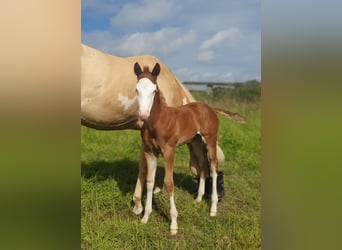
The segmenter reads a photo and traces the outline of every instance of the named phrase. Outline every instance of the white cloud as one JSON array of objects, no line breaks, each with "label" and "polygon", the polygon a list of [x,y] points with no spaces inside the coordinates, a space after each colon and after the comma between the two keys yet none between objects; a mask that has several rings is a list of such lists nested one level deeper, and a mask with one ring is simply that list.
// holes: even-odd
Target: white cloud
[{"label": "white cloud", "polygon": [[201,50],[208,49],[215,47],[219,46],[217,45],[222,45],[223,42],[225,46],[226,45],[235,45],[240,38],[241,38],[242,34],[240,30],[234,27],[226,30],[220,31],[215,34],[210,38],[206,40],[201,44],[200,48]]},{"label": "white cloud", "polygon": [[214,52],[210,50],[201,52],[200,53],[197,58],[199,62],[200,61],[209,61],[213,59],[214,57]]},{"label": "white cloud", "polygon": [[169,16],[173,13],[173,7],[172,2],[165,0],[144,0],[140,3],[132,3],[126,4],[118,14],[110,19],[110,22],[113,27],[121,28],[124,27],[134,27],[143,25],[149,23],[154,22],[158,22],[164,19]]},{"label": "white cloud", "polygon": [[121,54],[128,55],[151,54],[167,55],[176,51],[186,45],[192,42],[195,38],[195,33],[192,31],[183,34],[180,29],[176,28],[164,28],[155,32],[135,33],[123,39],[118,46],[117,49]]},{"label": "white cloud", "polygon": [[235,81],[233,74],[232,72],[221,74],[223,73],[217,72],[210,72],[204,71],[192,70],[188,68],[180,68],[174,71],[174,72],[177,77],[182,81],[199,81],[206,82],[204,81],[221,82],[231,82]]},{"label": "white cloud", "polygon": [[106,31],[97,31],[84,33],[82,38],[83,42],[92,46],[92,45],[107,52],[120,56],[129,56],[147,54],[151,54],[157,56],[161,56],[169,55],[176,52],[194,41],[196,37],[195,31],[183,32],[178,28],[164,28],[154,32],[145,32],[141,33],[139,32],[123,37],[120,39],[115,39],[111,33]]},{"label": "white cloud", "polygon": [[82,0],[82,25],[89,25],[82,29],[82,42],[96,48],[117,56],[126,56],[146,54],[152,54],[167,64],[180,80],[191,81],[244,81],[256,76],[260,75],[260,59],[261,49],[260,20],[261,0],[235,1],[219,1],[209,5],[207,1],[201,0],[190,0],[186,1],[176,0],[171,1],[165,0],[136,0],[132,1],[116,0]]}]

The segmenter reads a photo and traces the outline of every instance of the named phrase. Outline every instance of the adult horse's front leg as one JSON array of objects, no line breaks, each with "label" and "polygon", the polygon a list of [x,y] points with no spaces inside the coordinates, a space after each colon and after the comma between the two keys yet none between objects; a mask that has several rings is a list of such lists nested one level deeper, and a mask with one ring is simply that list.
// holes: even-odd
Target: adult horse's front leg
[{"label": "adult horse's front leg", "polygon": [[155,176],[157,167],[157,155],[150,151],[144,151],[144,156],[146,160],[147,166],[147,174],[146,183],[147,195],[144,215],[141,221],[143,223],[147,223],[149,216],[152,211],[152,205],[153,189],[155,180]]},{"label": "adult horse's front leg", "polygon": [[139,166],[139,173],[136,184],[134,193],[133,198],[134,205],[133,212],[137,215],[141,214],[143,210],[142,201],[142,192],[146,177],[147,167],[147,165],[143,150],[143,145],[141,149],[141,150]]},{"label": "adult horse's front leg", "polygon": [[165,177],[164,179],[165,187],[169,196],[170,202],[170,210],[171,220],[170,231],[171,235],[173,235],[177,234],[178,228],[177,220],[178,214],[178,212],[175,205],[174,198],[174,182],[173,177],[174,157],[174,148],[170,147],[171,146],[166,146],[163,151],[164,160],[165,164]]}]

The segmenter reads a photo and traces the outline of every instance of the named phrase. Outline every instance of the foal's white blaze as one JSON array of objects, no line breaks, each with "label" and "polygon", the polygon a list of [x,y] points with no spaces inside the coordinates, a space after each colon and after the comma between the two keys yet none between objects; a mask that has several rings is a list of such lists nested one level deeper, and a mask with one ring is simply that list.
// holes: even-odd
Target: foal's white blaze
[{"label": "foal's white blaze", "polygon": [[156,90],[157,90],[156,84],[155,84],[147,78],[143,78],[138,81],[136,88],[138,96],[139,108],[139,117],[143,120],[149,119],[148,118],[150,114],[153,102]]}]

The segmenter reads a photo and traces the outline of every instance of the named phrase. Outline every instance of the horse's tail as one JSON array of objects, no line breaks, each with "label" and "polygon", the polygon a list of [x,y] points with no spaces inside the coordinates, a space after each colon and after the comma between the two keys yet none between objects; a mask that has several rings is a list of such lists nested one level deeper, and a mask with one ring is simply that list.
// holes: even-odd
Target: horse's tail
[{"label": "horse's tail", "polygon": [[[218,108],[214,108],[215,112],[218,113],[222,114],[230,119],[242,124],[245,123],[245,118],[240,115],[240,114],[232,112]],[[176,77],[176,80],[183,91],[183,93],[185,96],[185,98],[183,100],[183,105],[187,104],[188,103],[194,102],[196,101],[189,91],[186,88]]]},{"label": "horse's tail", "polygon": [[242,124],[245,123],[245,118],[238,113],[232,112],[218,108],[213,108],[217,114],[218,113],[219,113],[229,118],[230,119]]},{"label": "horse's tail", "polygon": [[217,144],[216,150],[217,154],[217,158],[219,162],[224,162],[225,158],[225,156],[220,146]]}]

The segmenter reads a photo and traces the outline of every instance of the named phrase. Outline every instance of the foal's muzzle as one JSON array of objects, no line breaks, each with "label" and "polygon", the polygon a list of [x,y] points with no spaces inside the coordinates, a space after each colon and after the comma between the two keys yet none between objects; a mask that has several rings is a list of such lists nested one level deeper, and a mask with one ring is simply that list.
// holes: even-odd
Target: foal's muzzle
[{"label": "foal's muzzle", "polygon": [[150,115],[150,112],[148,111],[144,111],[140,110],[139,113],[139,115],[140,119],[144,121],[148,119]]}]

